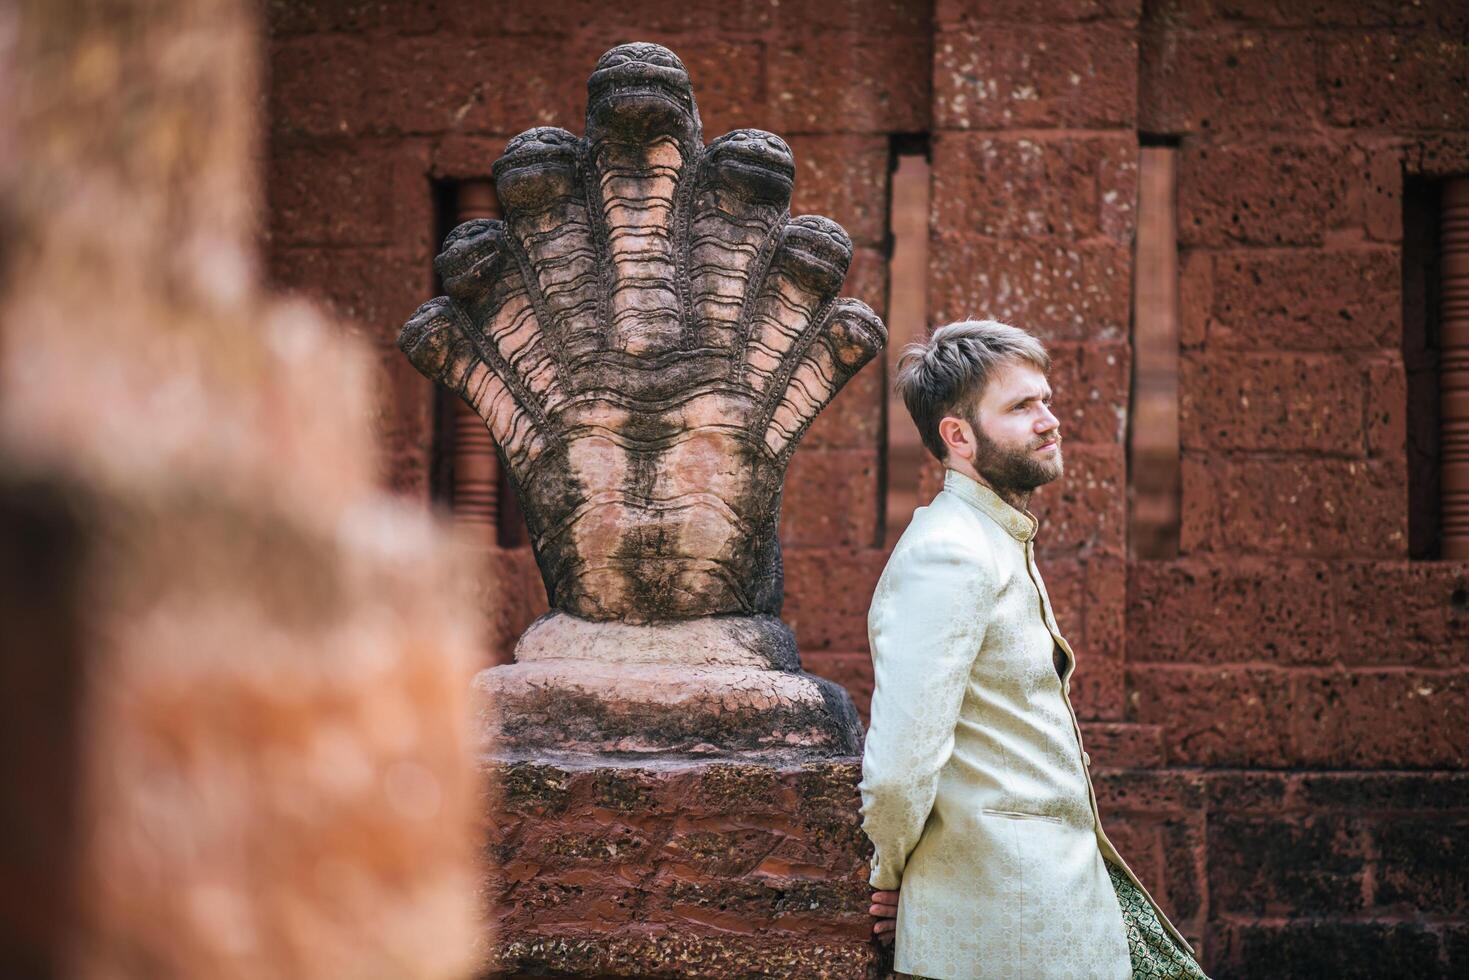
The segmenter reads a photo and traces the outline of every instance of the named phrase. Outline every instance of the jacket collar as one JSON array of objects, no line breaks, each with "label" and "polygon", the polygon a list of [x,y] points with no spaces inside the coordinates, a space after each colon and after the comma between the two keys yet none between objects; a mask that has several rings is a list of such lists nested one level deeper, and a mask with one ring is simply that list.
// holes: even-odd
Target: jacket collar
[{"label": "jacket collar", "polygon": [[1023,543],[1034,538],[1038,529],[1038,520],[1031,512],[1018,510],[1002,499],[993,489],[954,469],[946,467],[944,489],[954,493],[993,519],[1015,538]]}]

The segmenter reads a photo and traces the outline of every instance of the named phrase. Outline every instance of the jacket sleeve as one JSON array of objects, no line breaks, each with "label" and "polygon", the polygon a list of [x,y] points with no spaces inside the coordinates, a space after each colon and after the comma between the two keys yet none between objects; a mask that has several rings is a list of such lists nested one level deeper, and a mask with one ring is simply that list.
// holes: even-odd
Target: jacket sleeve
[{"label": "jacket sleeve", "polygon": [[918,541],[893,556],[880,579],[869,611],[868,633],[875,678],[860,784],[864,830],[875,846],[869,883],[882,891],[898,888],[908,857],[918,841],[934,802],[940,772],[952,754],[956,726],[973,661],[980,650],[993,597],[993,574],[985,555],[972,545],[937,538]]}]

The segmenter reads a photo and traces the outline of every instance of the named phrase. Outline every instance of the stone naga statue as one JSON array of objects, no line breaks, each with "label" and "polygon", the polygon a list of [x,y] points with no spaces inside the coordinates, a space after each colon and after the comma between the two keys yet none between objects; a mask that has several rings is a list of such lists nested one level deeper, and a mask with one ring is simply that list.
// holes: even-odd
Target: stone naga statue
[{"label": "stone naga statue", "polygon": [[[736,130],[705,146],[689,75],[674,53],[656,44],[633,42],[606,52],[590,77],[585,137],[545,126],[514,137],[491,171],[505,220],[470,220],[450,233],[435,265],[448,294],[423,305],[404,328],[398,344],[421,373],[459,394],[485,420],[523,510],[552,611],[531,627],[516,649],[516,664],[487,671],[480,681],[497,695],[501,741],[606,749],[749,748],[770,743],[855,748],[855,718],[841,689],[801,672],[790,632],[778,619],[783,591],[778,525],[782,484],[790,455],[815,416],[886,341],[882,321],[863,302],[837,297],[853,252],[848,236],[829,218],[789,215],[795,159],[783,139],[755,129]],[[698,710],[699,689],[739,713],[742,690],[769,687],[771,672],[791,675],[771,697],[821,705],[828,719],[778,717],[794,704],[767,705],[734,727],[675,717]],[[546,718],[527,700],[560,693]]]}]

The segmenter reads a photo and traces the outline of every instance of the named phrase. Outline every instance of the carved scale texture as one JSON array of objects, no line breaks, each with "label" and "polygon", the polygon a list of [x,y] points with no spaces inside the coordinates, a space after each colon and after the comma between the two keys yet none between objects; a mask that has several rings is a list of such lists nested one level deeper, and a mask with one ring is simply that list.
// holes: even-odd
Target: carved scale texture
[{"label": "carved scale texture", "polygon": [[777,525],[785,467],[804,430],[851,376],[883,347],[886,335],[880,319],[860,301],[836,297],[851,259],[851,243],[838,224],[818,216],[789,216],[795,162],[785,141],[759,130],[738,130],[704,146],[696,103],[682,62],[667,48],[638,42],[607,51],[591,76],[585,137],[554,128],[536,128],[512,139],[492,170],[505,219],[468,221],[449,234],[436,265],[448,293],[422,306],[401,332],[400,346],[422,373],[461,395],[486,422],[524,510],[552,607],[588,619],[645,622],[719,614],[779,613],[783,591]]}]

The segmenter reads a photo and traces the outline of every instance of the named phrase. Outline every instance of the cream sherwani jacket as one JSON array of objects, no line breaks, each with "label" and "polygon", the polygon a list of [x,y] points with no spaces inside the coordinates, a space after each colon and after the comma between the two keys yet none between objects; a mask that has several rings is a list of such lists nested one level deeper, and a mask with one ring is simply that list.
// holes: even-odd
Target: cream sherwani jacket
[{"label": "cream sherwani jacket", "polygon": [[[1127,933],[1103,858],[1118,866],[1147,895],[1102,830],[1069,689],[1076,657],[1058,628],[1032,551],[1038,522],[1029,512],[1016,510],[980,482],[949,469],[942,493],[915,513],[878,582],[867,621],[876,682],[864,752],[861,791],[864,830],[876,846],[869,883],[880,890],[900,887],[895,968],[937,980],[1131,978]],[[1193,950],[1153,902],[1160,923],[1185,950]],[[1058,646],[1067,660],[1060,678],[1052,658]]]}]

